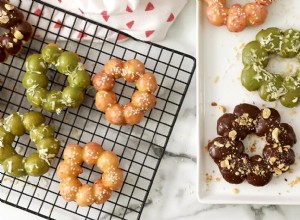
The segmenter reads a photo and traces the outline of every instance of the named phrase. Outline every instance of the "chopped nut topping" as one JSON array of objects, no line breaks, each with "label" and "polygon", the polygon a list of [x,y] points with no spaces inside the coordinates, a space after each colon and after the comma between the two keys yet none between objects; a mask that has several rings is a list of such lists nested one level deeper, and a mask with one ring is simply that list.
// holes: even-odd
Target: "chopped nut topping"
[{"label": "chopped nut topping", "polygon": [[256,146],[257,145],[253,144],[250,146],[250,152],[252,153],[256,151]]},{"label": "chopped nut topping", "polygon": [[300,177],[296,177],[296,178],[288,184],[290,185],[288,186],[293,187],[300,182]]},{"label": "chopped nut topping", "polygon": [[[294,173],[294,169],[289,169],[288,173],[289,172],[290,173]],[[290,167],[288,166],[287,166],[288,168]]]},{"label": "chopped nut topping", "polygon": [[18,42],[18,39],[14,38],[13,37],[13,42],[16,43]]},{"label": "chopped nut topping", "polygon": [[279,142],[278,136],[280,132],[279,128],[275,128],[272,132],[272,138],[276,143],[280,143]]},{"label": "chopped nut topping", "polygon": [[7,12],[3,10],[1,11],[2,15],[7,15]]},{"label": "chopped nut topping", "polygon": [[282,147],[279,147],[278,150],[281,154],[283,152]]},{"label": "chopped nut topping", "polygon": [[278,165],[278,168],[281,169],[285,167],[285,164],[282,163]]},{"label": "chopped nut topping", "polygon": [[230,166],[229,161],[226,159],[220,162],[220,166],[223,168],[228,167]]},{"label": "chopped nut topping", "polygon": [[14,43],[8,42],[7,46],[9,47],[7,48],[13,48],[13,44]]},{"label": "chopped nut topping", "polygon": [[243,113],[243,115],[239,116],[236,120],[235,118],[235,123],[236,121],[239,125],[243,126],[247,126],[249,127],[254,125],[255,123],[256,125],[256,120],[255,120],[251,118],[249,118],[249,114],[247,113]]},{"label": "chopped nut topping", "polygon": [[212,106],[216,106],[219,105],[215,102],[212,102],[211,105]]},{"label": "chopped nut topping", "polygon": [[282,168],[282,171],[287,171],[289,168],[289,166],[284,166],[286,167]]},{"label": "chopped nut topping", "polygon": [[235,140],[237,133],[235,130],[233,130],[229,132],[229,138],[232,138],[230,139]]},{"label": "chopped nut topping", "polygon": [[262,116],[264,119],[268,119],[269,118],[271,114],[271,110],[268,108],[264,108],[266,109],[263,109],[262,114]]},{"label": "chopped nut topping", "polygon": [[218,108],[223,112],[221,113],[225,113],[227,109],[225,109],[227,108],[221,105],[218,106]]},{"label": "chopped nut topping", "polygon": [[270,156],[269,161],[272,166],[277,159],[276,157],[271,157]]},{"label": "chopped nut topping", "polygon": [[276,175],[281,175],[282,173],[282,171],[280,169],[276,168],[274,168],[274,171]]},{"label": "chopped nut topping", "polygon": [[14,8],[14,6],[10,4],[6,4],[4,5],[7,10],[13,10]]},{"label": "chopped nut topping", "polygon": [[14,37],[19,40],[22,40],[24,37],[22,33],[18,30],[17,29],[14,33]]},{"label": "chopped nut topping", "polygon": [[212,181],[212,176],[207,173],[206,174],[206,182],[207,184]]},{"label": "chopped nut topping", "polygon": [[240,190],[236,188],[233,188],[232,191],[232,193],[237,195],[238,193],[239,195]]},{"label": "chopped nut topping", "polygon": [[231,144],[230,141],[227,141],[225,147],[228,148],[232,145]]},{"label": "chopped nut topping", "polygon": [[224,144],[219,143],[221,142],[215,141],[214,140],[214,145],[218,147],[224,147]]},{"label": "chopped nut topping", "polygon": [[9,17],[6,15],[2,16],[0,18],[0,23],[5,24],[9,22]]},{"label": "chopped nut topping", "polygon": [[275,143],[274,145],[273,143],[273,148],[277,148],[278,146],[279,145]]},{"label": "chopped nut topping", "polygon": [[242,159],[242,160],[244,164],[247,164],[247,160],[244,156]]}]

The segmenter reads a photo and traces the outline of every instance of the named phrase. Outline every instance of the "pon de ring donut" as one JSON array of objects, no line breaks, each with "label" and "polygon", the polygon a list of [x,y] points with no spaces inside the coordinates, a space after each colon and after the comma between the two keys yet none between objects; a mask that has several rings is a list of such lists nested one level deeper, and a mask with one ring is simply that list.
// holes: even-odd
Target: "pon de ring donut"
[{"label": "pon de ring donut", "polygon": [[[143,119],[145,111],[149,110],[155,107],[156,103],[156,98],[154,94],[158,87],[156,79],[153,73],[146,72],[144,64],[140,61],[136,59],[129,60],[125,62],[116,58],[108,61],[104,66],[103,70],[96,74],[93,78],[93,82],[94,88],[98,90],[95,99],[95,105],[100,111],[105,112],[106,119],[109,123],[117,125],[124,125],[128,124],[132,125],[137,124]],[[119,78],[123,78],[126,82],[135,83],[138,91],[134,92],[130,103],[124,106],[117,103],[117,97],[113,90],[115,83],[115,79]]]},{"label": "pon de ring donut", "polygon": [[[89,206],[94,203],[98,204],[102,204],[110,198],[113,190],[119,190],[123,184],[123,173],[119,166],[119,158],[111,151],[105,151],[102,146],[93,142],[91,142],[86,144],[83,148],[76,144],[68,145],[64,151],[63,155],[64,159],[57,167],[57,174],[61,180],[60,187],[60,193],[67,202],[76,201],[79,206]],[[81,165],[83,161],[89,166],[96,165],[103,173],[101,179],[95,181],[93,185],[85,184],[83,185],[77,177],[83,172]]]},{"label": "pon de ring donut", "polygon": [[256,0],[252,3],[248,3],[243,6],[239,4],[235,4],[229,8],[226,7],[226,0],[204,0],[208,5],[207,11],[207,15],[208,19],[213,25],[218,26],[226,25],[229,31],[234,32],[240,32],[244,30],[248,26],[257,26],[263,24],[267,17],[268,13],[267,6],[271,4],[274,0]]}]

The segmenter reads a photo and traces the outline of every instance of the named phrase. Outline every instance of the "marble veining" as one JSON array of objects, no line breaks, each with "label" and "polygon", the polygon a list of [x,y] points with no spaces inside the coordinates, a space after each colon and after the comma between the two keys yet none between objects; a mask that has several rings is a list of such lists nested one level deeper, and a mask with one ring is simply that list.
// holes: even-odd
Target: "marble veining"
[{"label": "marble veining", "polygon": [[[196,185],[197,181],[196,175],[197,171],[196,158],[196,151],[198,146],[196,146],[196,100],[196,85],[194,77],[178,118],[177,122],[164,155],[148,198],[144,206],[144,210],[141,216],[142,220],[208,220],[206,219],[222,220],[298,220],[300,215],[300,210],[299,206],[252,205],[236,205],[200,204],[197,199]],[[185,52],[195,56],[195,45],[196,45],[194,28],[195,22],[195,0],[189,0],[188,4],[170,31],[167,38],[162,44]],[[20,219],[21,215],[23,220],[41,220],[41,218],[0,203],[1,220],[13,219]],[[162,155],[161,148],[153,148],[155,155]],[[181,30],[187,30],[187,24],[189,28],[188,33]],[[137,206],[130,208],[137,209],[142,208]],[[185,42],[183,44],[178,42]]]}]

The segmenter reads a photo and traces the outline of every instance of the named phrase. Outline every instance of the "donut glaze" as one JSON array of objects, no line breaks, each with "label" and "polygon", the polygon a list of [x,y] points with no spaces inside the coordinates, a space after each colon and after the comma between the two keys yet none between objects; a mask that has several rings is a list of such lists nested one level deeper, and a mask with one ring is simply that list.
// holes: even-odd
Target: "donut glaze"
[{"label": "donut glaze", "polygon": [[[297,141],[293,128],[288,124],[280,122],[280,115],[277,110],[270,108],[260,109],[253,105],[243,103],[235,107],[233,113],[226,113],[219,118],[217,124],[217,132],[219,136],[208,143],[208,150],[211,157],[218,166],[223,177],[228,183],[237,184],[241,183],[245,180],[250,184],[254,186],[263,186],[267,184],[271,181],[273,175],[276,176],[288,171],[290,167],[295,161],[295,154],[292,148]],[[245,148],[242,141],[248,134],[255,134],[258,136],[264,136],[266,140],[266,144],[263,149],[262,155],[255,155],[251,157],[244,152]]]},{"label": "donut glaze", "polygon": [[10,30],[10,31],[5,33],[0,36],[0,63],[5,62],[9,55],[13,55],[17,54],[21,51],[23,44],[30,40],[33,34],[33,30],[32,26],[28,22],[24,20],[24,16],[20,10],[13,5],[10,4],[9,1],[0,1],[0,27]]},{"label": "donut glaze", "polygon": [[[158,88],[158,85],[154,74],[147,72],[143,63],[136,59],[129,60],[125,62],[119,59],[114,58],[105,63],[103,70],[93,76],[93,86],[98,91],[95,97],[95,106],[101,111],[105,113],[105,118],[109,123],[117,125],[134,125],[139,123],[143,120],[145,112],[155,107],[157,99],[154,94]],[[130,102],[125,105],[124,106],[118,103],[117,97],[113,90],[115,83],[115,79],[119,78],[123,78],[127,82],[135,82],[137,89],[133,94]]]},{"label": "donut glaze", "polygon": [[216,26],[221,26],[226,25],[229,31],[234,32],[240,32],[244,30],[248,26],[257,26],[262,24],[266,20],[268,13],[267,6],[271,4],[273,0],[256,0],[252,3],[248,3],[243,6],[239,4],[235,4],[229,8],[226,7],[226,0],[205,0],[208,5],[206,13],[210,23]]}]

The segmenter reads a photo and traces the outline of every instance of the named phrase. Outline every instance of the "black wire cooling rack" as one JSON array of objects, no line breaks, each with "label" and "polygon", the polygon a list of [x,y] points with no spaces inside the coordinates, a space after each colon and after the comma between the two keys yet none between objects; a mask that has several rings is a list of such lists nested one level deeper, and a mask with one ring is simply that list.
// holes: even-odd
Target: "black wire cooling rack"
[{"label": "black wire cooling rack", "polygon": [[[121,127],[108,124],[105,119],[103,114],[94,107],[94,96],[96,92],[93,88],[88,89],[85,101],[79,108],[66,110],[57,115],[44,112],[48,121],[56,130],[57,139],[61,140],[63,146],[60,152],[53,162],[49,172],[40,178],[30,177],[16,179],[6,175],[0,165],[0,201],[43,217],[49,219],[61,219],[61,216],[67,216],[63,219],[139,219],[161,160],[192,77],[195,67],[195,59],[190,56],[156,44],[139,41],[119,31],[39,1],[33,1],[28,5],[19,0],[11,1],[20,8],[35,28],[35,36],[24,48],[19,56],[10,57],[6,63],[0,65],[0,81],[1,87],[0,106],[1,116],[5,117],[14,111],[23,113],[32,109],[25,96],[25,91],[21,84],[22,77],[25,71],[24,61],[27,56],[32,53],[38,53],[48,42],[55,42],[65,49],[74,51],[79,54],[87,69],[91,74],[100,71],[106,61],[113,57],[117,57],[124,60],[136,58],[144,62],[147,70],[155,73],[159,86],[157,93],[157,104],[155,108],[147,112],[143,121],[138,125]],[[103,205],[93,205],[89,207],[78,207],[75,202],[66,203],[59,194],[59,180],[55,174],[55,170],[61,158],[64,146],[73,143],[83,144],[92,141],[99,142],[107,150],[113,150],[120,158],[120,165],[124,173],[125,178],[123,187],[117,192]],[[115,91],[122,104],[128,102],[135,89],[134,85],[121,80],[116,82]],[[14,141],[16,149],[20,154],[27,155],[36,149],[26,134]],[[84,166],[84,171],[80,178],[83,183],[91,183],[100,178],[101,172],[95,167]],[[61,89],[67,83],[65,77],[50,69],[48,73],[52,88]],[[60,13],[62,27],[55,32],[48,28],[57,24],[56,13]],[[76,39],[71,36],[82,33],[86,34],[91,40]],[[48,17],[40,13],[33,13],[31,9],[37,5],[41,12],[48,10]],[[125,36],[131,39],[123,44],[117,40]]]}]

